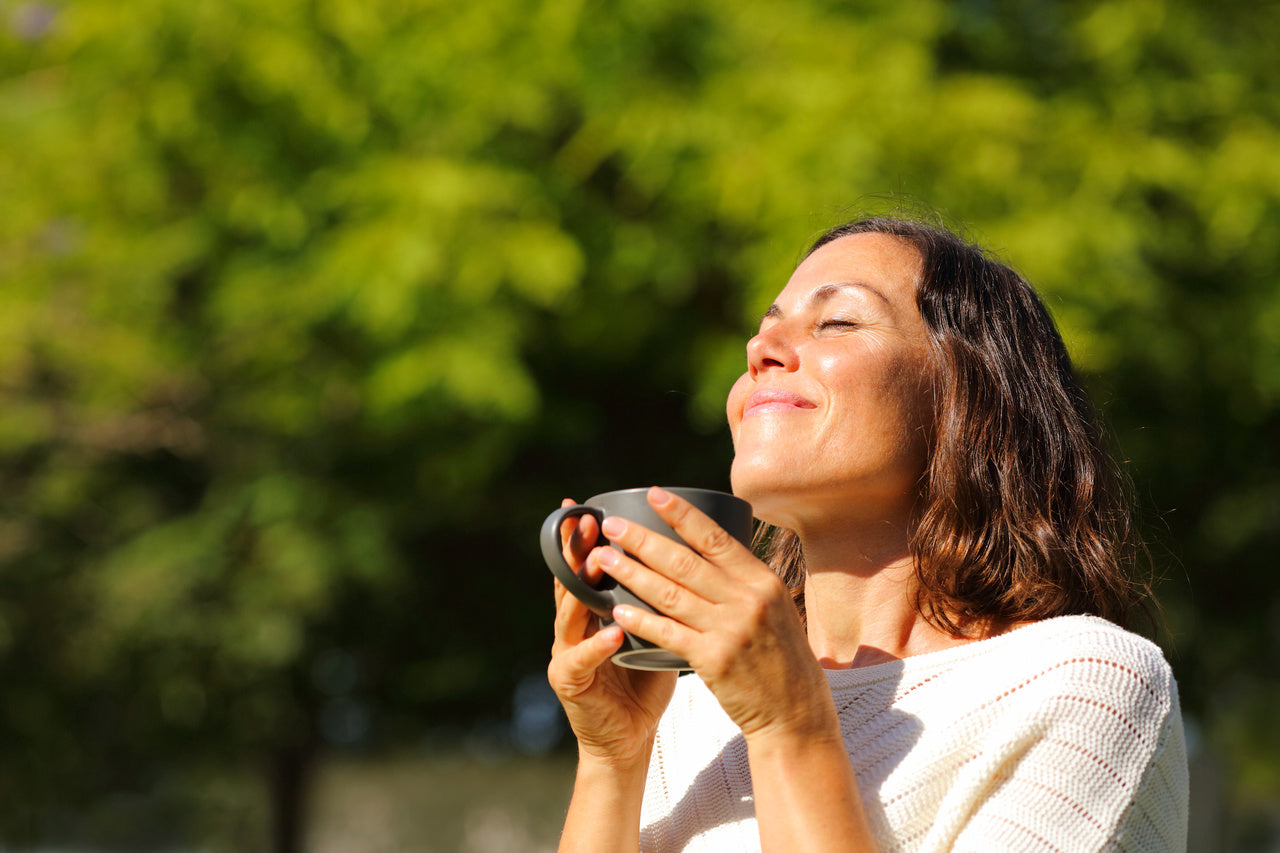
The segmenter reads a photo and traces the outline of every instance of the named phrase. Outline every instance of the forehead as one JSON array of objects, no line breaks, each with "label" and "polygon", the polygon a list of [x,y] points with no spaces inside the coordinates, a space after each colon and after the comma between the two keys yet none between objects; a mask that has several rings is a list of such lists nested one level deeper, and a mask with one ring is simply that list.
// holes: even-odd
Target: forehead
[{"label": "forehead", "polygon": [[806,258],[794,272],[778,299],[779,304],[803,301],[810,292],[829,284],[844,282],[860,282],[875,288],[891,303],[901,306],[914,304],[918,282],[922,269],[922,260],[916,248],[900,238],[880,233],[846,235],[821,247]]}]

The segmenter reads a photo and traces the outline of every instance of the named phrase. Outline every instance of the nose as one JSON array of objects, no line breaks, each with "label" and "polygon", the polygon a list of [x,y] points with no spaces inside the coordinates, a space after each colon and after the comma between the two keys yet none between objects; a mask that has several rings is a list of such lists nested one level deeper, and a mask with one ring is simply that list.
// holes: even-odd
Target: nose
[{"label": "nose", "polygon": [[753,377],[764,371],[779,369],[789,372],[795,370],[798,365],[798,354],[786,334],[784,323],[777,322],[762,330],[750,339],[747,344],[748,373]]}]

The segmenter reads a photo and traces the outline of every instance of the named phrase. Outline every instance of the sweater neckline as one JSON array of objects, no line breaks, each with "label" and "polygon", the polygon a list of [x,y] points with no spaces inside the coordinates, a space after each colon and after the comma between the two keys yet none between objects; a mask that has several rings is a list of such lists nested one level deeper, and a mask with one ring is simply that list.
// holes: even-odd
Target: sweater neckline
[{"label": "sweater neckline", "polygon": [[824,670],[831,688],[835,689],[860,686],[931,669],[952,666],[962,661],[987,655],[1009,646],[1016,640],[1020,643],[1033,641],[1051,633],[1059,633],[1062,629],[1072,627],[1109,627],[1120,631],[1108,621],[1093,615],[1078,614],[1054,617],[1029,624],[987,639],[979,640],[949,648],[862,667]]}]

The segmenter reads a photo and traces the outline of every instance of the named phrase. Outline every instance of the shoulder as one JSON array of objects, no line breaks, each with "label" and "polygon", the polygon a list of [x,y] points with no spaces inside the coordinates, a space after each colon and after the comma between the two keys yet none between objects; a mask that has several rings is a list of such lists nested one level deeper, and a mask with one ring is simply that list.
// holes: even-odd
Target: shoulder
[{"label": "shoulder", "polygon": [[936,652],[866,668],[827,673],[839,707],[847,707],[864,715],[895,708],[935,723],[955,717],[1014,717],[1026,719],[1033,714],[1101,711],[1100,703],[1126,707],[1126,713],[1163,715],[1176,706],[1176,683],[1171,669],[1157,644],[1098,617],[1079,615],[1059,617],[1036,622],[995,637]]},{"label": "shoulder", "polygon": [[990,708],[1002,707],[1001,718],[1022,721],[1013,727],[1032,737],[1045,738],[1110,765],[1131,781],[1136,781],[1145,766],[1172,747],[1174,752],[1181,751],[1182,727],[1176,679],[1161,649],[1149,640],[1096,617],[1072,616],[1041,622],[1007,635],[1011,642],[988,661],[1004,673],[999,690],[989,697]]},{"label": "shoulder", "polygon": [[1101,655],[1140,660],[1157,667],[1168,669],[1161,648],[1150,640],[1098,616],[1086,615],[1071,615],[1058,617],[1034,623],[1019,631],[1012,632],[1011,636],[1025,638],[1041,644],[1065,649],[1091,651]]},{"label": "shoulder", "polygon": [[1158,645],[1095,616],[1065,616],[1034,623],[1007,633],[919,659],[907,659],[881,688],[887,706],[905,711],[932,724],[968,729],[980,722],[1014,738],[1043,736],[1048,730],[1073,731],[1087,739],[1091,732],[1123,733],[1121,739],[1139,738],[1154,748],[1172,726],[1180,728],[1177,687],[1172,670]]},{"label": "shoulder", "polygon": [[[994,837],[1015,824],[1060,848],[1078,846],[1087,837],[1091,846],[1124,839],[1123,849],[1178,849],[1186,821],[1187,770],[1176,680],[1158,645],[1097,617],[1076,616],[1045,620],[994,639],[979,657],[986,674],[982,677],[992,687],[978,713],[990,724],[980,736],[980,753],[995,756],[989,776],[998,790],[966,831],[973,837]],[[1142,839],[1165,839],[1150,846]]]},{"label": "shoulder", "polygon": [[1085,692],[1092,694],[1099,689],[1131,695],[1135,701],[1166,706],[1176,695],[1176,684],[1172,670],[1160,648],[1151,641],[1100,618],[1091,616],[1065,616],[1036,623],[996,639],[1004,641],[999,648],[993,648],[988,665],[1005,666],[1014,658],[1022,663],[1016,668],[1027,681],[1064,687],[1075,686],[1093,688]]},{"label": "shoulder", "polygon": [[1020,694],[1101,688],[1166,701],[1176,694],[1174,675],[1160,648],[1151,641],[1098,617],[1075,614],[1036,622],[995,637],[877,667],[834,679],[833,687],[865,689],[871,681],[887,682],[894,687],[895,702],[920,694],[929,695],[941,691],[954,698],[966,697],[970,702],[985,705]]}]

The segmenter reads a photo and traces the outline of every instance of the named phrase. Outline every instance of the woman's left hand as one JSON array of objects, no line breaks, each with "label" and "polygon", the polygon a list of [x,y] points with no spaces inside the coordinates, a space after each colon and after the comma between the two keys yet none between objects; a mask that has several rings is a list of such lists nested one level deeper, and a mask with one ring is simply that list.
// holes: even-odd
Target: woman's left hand
[{"label": "woman's left hand", "polygon": [[637,560],[608,547],[594,548],[588,559],[664,615],[657,615],[629,606],[615,607],[613,617],[624,629],[685,658],[748,738],[773,731],[821,730],[831,724],[833,707],[827,682],[811,650],[792,597],[780,578],[748,549],[688,502],[657,487],[648,494],[649,503],[690,547],[616,516],[604,520],[605,536]]}]

